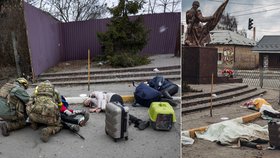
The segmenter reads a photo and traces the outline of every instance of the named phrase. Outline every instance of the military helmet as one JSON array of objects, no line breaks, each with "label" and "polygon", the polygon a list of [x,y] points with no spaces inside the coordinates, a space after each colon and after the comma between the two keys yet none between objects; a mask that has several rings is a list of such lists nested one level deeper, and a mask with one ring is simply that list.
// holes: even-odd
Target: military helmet
[{"label": "military helmet", "polygon": [[201,4],[197,1],[194,1],[192,5],[194,6],[195,5],[199,7],[200,5]]},{"label": "military helmet", "polygon": [[15,80],[17,81],[15,82],[17,82],[23,86],[24,86],[25,89],[27,89],[29,85],[28,81],[24,78],[19,78]]}]

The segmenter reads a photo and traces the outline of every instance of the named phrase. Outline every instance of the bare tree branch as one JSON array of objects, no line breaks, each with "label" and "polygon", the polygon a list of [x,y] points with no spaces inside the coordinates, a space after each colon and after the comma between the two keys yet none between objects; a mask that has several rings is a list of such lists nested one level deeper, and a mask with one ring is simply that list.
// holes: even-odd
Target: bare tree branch
[{"label": "bare tree branch", "polygon": [[104,14],[107,12],[107,5],[104,1],[102,4],[100,0],[24,0],[27,2],[49,13],[58,19],[65,22],[86,20],[94,18],[100,18]]}]

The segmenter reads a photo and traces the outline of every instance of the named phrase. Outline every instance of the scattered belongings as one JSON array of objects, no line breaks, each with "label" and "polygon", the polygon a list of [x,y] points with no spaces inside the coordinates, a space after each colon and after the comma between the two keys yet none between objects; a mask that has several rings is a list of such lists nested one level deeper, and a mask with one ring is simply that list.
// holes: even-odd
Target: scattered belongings
[{"label": "scattered belongings", "polygon": [[175,113],[171,105],[167,102],[152,102],[150,107],[148,111],[149,116],[151,121],[151,126],[156,130],[171,130],[172,127],[174,122],[176,122],[176,118]]},{"label": "scattered belongings", "polygon": [[177,84],[175,84],[169,80],[164,78],[165,77],[159,76],[157,76],[152,79],[148,81],[148,85],[153,88],[161,92],[163,97],[169,99],[173,99],[172,96],[176,94],[177,93],[178,93],[179,88]]},{"label": "scattered belongings", "polygon": [[[90,112],[94,112],[98,113],[102,111],[106,111],[104,112],[106,113],[107,106],[113,106],[109,104],[113,104],[120,105],[125,109],[124,102],[121,96],[115,93],[98,91],[94,91],[90,94],[90,98],[87,98],[83,103],[86,107],[90,107]],[[129,115],[129,122],[134,124],[134,127],[138,128],[139,130],[143,130],[149,126],[150,125],[149,121],[144,121],[130,114]],[[113,138],[119,139],[117,138],[122,138],[124,137],[115,136],[115,134],[109,132],[108,131],[109,135],[113,135]],[[119,121],[113,121],[116,122],[121,122]]]},{"label": "scattered belongings", "polygon": [[262,114],[262,118],[267,119],[276,118],[280,118],[280,112],[274,109],[273,108],[265,99],[261,98],[256,98],[254,99],[253,99],[245,103],[244,106],[245,106],[249,109],[256,110],[254,111],[258,111]]},{"label": "scattered belongings", "polygon": [[145,107],[149,107],[152,102],[160,101],[161,97],[161,93],[158,91],[150,87],[142,82],[137,86],[135,91],[134,94],[135,102],[134,107],[137,103]]},{"label": "scattered belongings", "polygon": [[174,106],[178,105],[173,101],[173,97],[177,92],[178,94],[179,86],[175,84],[161,76],[157,76],[150,80],[148,80],[147,84],[143,82],[137,85],[136,86],[134,81],[132,86],[136,87],[134,94],[135,102],[133,105],[134,106],[139,106],[150,107],[150,106],[152,102],[163,101],[171,103],[169,104],[173,106]]},{"label": "scattered belongings", "polygon": [[221,120],[228,120],[230,118],[226,117],[221,117]]},{"label": "scattered belongings", "polygon": [[212,94],[212,97],[217,97],[217,95],[216,94]]},{"label": "scattered belongings", "polygon": [[270,120],[268,123],[269,136],[269,140],[270,146],[272,149],[280,149],[280,120]]},{"label": "scattered belongings", "polygon": [[123,106],[120,102],[110,102],[106,105],[105,118],[105,131],[107,135],[111,136],[114,140],[116,143],[118,139],[125,138],[125,140],[128,140],[128,131],[129,113],[129,109],[127,106]]},{"label": "scattered belongings", "polygon": [[156,68],[152,70],[155,72],[159,72],[160,71]]}]

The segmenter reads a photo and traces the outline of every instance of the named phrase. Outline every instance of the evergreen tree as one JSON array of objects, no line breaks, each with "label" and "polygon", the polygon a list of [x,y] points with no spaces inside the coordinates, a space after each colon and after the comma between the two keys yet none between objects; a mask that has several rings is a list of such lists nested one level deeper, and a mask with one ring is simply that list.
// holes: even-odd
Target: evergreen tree
[{"label": "evergreen tree", "polygon": [[145,28],[143,24],[143,20],[141,16],[133,17],[129,17],[129,15],[133,15],[137,14],[144,4],[144,0],[120,0],[117,6],[113,8],[109,8],[110,12],[113,16],[111,20],[111,23],[107,25],[108,31],[104,33],[98,33],[97,35],[102,46],[103,50],[107,56],[112,56],[115,54],[124,53],[135,54],[141,51],[147,43],[148,33],[149,31]]}]

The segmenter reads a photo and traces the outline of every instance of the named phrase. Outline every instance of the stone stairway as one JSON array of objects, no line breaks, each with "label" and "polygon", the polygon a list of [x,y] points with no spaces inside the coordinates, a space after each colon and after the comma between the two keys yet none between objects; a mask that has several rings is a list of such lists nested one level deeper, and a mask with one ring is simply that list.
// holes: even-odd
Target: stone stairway
[{"label": "stone stairway", "polygon": [[[235,85],[229,86],[225,88],[216,90],[213,91],[212,99],[212,106],[215,107],[226,105],[233,104],[258,96],[258,95],[266,93],[266,91],[261,89],[258,89],[254,87],[249,87],[249,86],[245,84],[241,84],[239,85]],[[196,111],[207,109],[209,109],[211,105],[211,93],[209,92],[204,92],[200,93],[184,94],[182,97],[182,113],[185,114]]]},{"label": "stone stairway", "polygon": [[[92,70],[90,73],[90,83],[92,84],[113,83],[128,82],[137,81],[135,82],[145,81],[150,79],[157,75],[159,75],[163,76],[168,79],[172,80],[172,81],[181,79],[180,74],[180,65],[176,65],[174,66],[170,66],[158,67],[156,68],[160,71],[154,73],[154,67],[136,68],[109,69],[99,70]],[[42,81],[47,80],[51,81],[54,85],[58,86],[75,85],[79,85],[88,84],[88,72],[83,70],[83,71],[58,72],[54,73],[42,73],[33,85],[37,85],[37,83]]]}]

